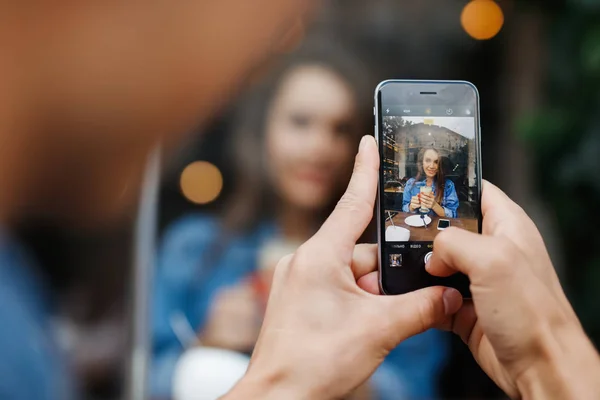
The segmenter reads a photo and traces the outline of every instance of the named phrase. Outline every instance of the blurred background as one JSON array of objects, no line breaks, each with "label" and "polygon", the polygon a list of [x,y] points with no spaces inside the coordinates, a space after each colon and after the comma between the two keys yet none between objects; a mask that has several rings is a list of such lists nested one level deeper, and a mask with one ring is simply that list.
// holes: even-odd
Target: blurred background
[{"label": "blurred background", "polygon": [[[152,295],[152,342],[149,387],[152,399],[207,399],[233,382],[244,369],[258,333],[271,272],[279,257],[293,250],[316,230],[346,186],[360,135],[373,132],[372,95],[377,82],[388,78],[467,80],[478,86],[481,97],[483,177],[499,185],[532,216],[542,233],[565,288],[585,328],[597,344],[600,339],[600,301],[596,298],[600,277],[600,147],[600,0],[529,1],[455,0],[327,0],[310,26],[299,26],[286,51],[266,69],[248,81],[247,88],[192,142],[165,161],[160,196],[158,260]],[[63,339],[84,382],[89,399],[113,399],[122,397],[130,336],[130,308],[132,225],[131,219],[117,229],[87,237],[38,227],[24,228],[21,235],[54,271],[63,295]],[[380,400],[411,398],[472,399],[504,398],[498,389],[483,375],[460,340],[439,331],[422,335],[392,354],[373,378],[351,398]],[[363,241],[374,241],[373,230],[366,232]],[[206,372],[190,378],[189,369]],[[99,295],[108,291],[115,295],[110,298]]]}]

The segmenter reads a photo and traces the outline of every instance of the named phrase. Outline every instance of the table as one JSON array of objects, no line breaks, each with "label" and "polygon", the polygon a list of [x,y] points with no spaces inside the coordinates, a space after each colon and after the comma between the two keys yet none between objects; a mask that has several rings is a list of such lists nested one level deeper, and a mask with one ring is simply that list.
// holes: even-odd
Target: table
[{"label": "table", "polygon": [[[440,218],[450,220],[450,226],[458,227],[476,233],[478,232],[478,221],[474,218],[452,218],[440,217],[436,215],[428,215],[433,221],[426,227],[412,227],[404,223],[404,220],[411,215],[418,215],[413,213],[400,212],[389,210],[390,213],[398,213],[392,218],[395,226],[399,226],[410,230],[410,241],[433,241],[434,239],[441,231],[437,229],[437,225]],[[385,227],[391,226],[393,224],[388,220],[386,220]],[[388,218],[388,210],[386,210],[385,217]]]}]

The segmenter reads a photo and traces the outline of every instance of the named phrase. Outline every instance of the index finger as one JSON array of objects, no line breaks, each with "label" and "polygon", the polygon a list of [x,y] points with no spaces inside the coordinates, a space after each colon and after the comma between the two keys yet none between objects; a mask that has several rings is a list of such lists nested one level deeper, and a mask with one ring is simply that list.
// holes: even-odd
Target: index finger
[{"label": "index finger", "polygon": [[523,255],[518,248],[504,238],[479,235],[456,228],[450,228],[439,234],[435,241],[433,254],[425,269],[434,276],[448,276],[458,271],[463,273],[469,277],[471,287],[489,287],[502,288],[506,293],[515,292],[514,283],[517,275],[532,272],[527,268],[523,268]]},{"label": "index finger", "polygon": [[[507,241],[498,238],[477,234],[459,229],[454,227],[450,227],[436,237],[434,244],[434,252],[426,268],[429,273],[438,276],[448,276],[458,271],[472,277],[474,268],[488,260],[492,255],[497,253],[499,248]],[[492,212],[497,216],[510,215],[513,211],[514,204],[507,195],[494,185],[483,180],[482,205],[482,215],[485,222],[495,224],[495,221],[488,221]]]},{"label": "index finger", "polygon": [[377,189],[379,162],[379,153],[373,136],[365,136],[361,141],[358,154],[356,158],[354,170],[348,187],[332,213],[315,236],[317,236],[324,241],[334,245],[333,251],[339,251],[340,247],[348,250],[353,249],[355,244],[369,224],[372,218]]},{"label": "index finger", "polygon": [[489,239],[479,235],[454,227],[449,227],[438,235],[434,241],[434,250],[430,259],[425,268],[431,275],[444,277],[460,272],[470,276],[473,274],[475,267],[489,256]]},{"label": "index finger", "polygon": [[[427,270],[432,274],[438,276],[447,276],[459,271],[468,275],[469,274],[468,267],[474,262],[478,252],[482,247],[475,244],[479,241],[480,235],[455,229],[451,227],[447,229],[435,238],[434,245],[436,250],[431,258],[431,262],[426,266]],[[485,221],[490,222],[484,218],[493,210],[498,215],[505,215],[511,213],[510,206],[512,202],[501,190],[494,185],[484,180],[481,203],[482,215]],[[441,252],[445,252],[442,257]]]}]

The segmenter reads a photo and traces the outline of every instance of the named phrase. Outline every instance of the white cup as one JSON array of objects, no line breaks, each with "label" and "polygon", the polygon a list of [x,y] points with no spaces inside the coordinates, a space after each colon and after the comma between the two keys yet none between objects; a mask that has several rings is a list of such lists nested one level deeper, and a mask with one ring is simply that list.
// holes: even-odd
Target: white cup
[{"label": "white cup", "polygon": [[410,231],[406,228],[395,226],[387,226],[385,234],[385,240],[388,242],[405,242],[409,241],[410,235]]},{"label": "white cup", "polygon": [[188,350],[181,356],[176,366],[173,377],[173,400],[215,400],[226,394],[244,375],[249,364],[249,358],[242,354],[227,350],[207,347],[197,347]]}]

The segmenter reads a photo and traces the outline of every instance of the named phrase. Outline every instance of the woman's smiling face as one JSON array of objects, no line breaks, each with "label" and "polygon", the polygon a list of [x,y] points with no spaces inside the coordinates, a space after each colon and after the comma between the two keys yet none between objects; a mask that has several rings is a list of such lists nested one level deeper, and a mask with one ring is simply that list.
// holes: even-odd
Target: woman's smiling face
[{"label": "woman's smiling face", "polygon": [[429,149],[424,153],[423,158],[423,168],[425,175],[429,178],[434,178],[437,174],[439,167],[440,158],[438,153],[434,149]]}]

